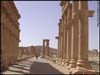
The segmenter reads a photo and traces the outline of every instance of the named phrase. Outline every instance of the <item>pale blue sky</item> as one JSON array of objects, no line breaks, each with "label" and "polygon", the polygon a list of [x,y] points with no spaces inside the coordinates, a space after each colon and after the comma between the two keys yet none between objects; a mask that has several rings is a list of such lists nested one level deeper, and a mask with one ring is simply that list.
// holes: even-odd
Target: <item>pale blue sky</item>
[{"label": "pale blue sky", "polygon": [[[57,40],[55,38],[56,35],[58,35],[58,23],[61,16],[61,9],[60,4],[59,6],[60,1],[14,1],[19,12],[21,16],[20,21],[19,19],[20,24],[20,28],[21,30],[20,35],[21,43],[20,41],[20,46],[27,46],[34,45],[34,46],[38,45],[42,45],[43,42],[41,41],[44,39],[50,39],[50,47],[57,48]],[[97,5],[96,1],[93,1],[89,2],[89,9],[95,10],[95,12],[94,17],[90,17],[89,20],[89,49],[95,49],[93,48],[99,49],[99,27],[97,27]]]}]

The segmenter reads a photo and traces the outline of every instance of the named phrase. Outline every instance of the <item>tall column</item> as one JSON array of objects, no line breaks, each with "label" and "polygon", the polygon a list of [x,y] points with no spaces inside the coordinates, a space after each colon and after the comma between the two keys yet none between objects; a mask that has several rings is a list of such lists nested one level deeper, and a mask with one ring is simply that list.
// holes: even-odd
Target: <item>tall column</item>
[{"label": "tall column", "polygon": [[60,18],[59,29],[59,64],[61,61],[61,53],[62,55],[61,51],[61,47],[62,45],[61,40],[62,42],[61,37],[61,20]]},{"label": "tall column", "polygon": [[64,64],[66,67],[68,64],[68,53],[69,55],[68,50],[68,28],[65,28],[69,26],[68,25],[69,13],[68,14],[69,11],[68,10],[70,2],[71,1],[66,1],[66,5],[64,6],[67,6],[66,9],[65,8],[63,15],[64,13],[64,50],[65,56],[64,54],[65,59]]},{"label": "tall column", "polygon": [[64,55],[65,57],[65,53],[64,50],[65,52],[64,48],[65,44],[64,43],[65,39],[64,30],[64,14],[62,17],[62,65],[63,65],[65,60]]},{"label": "tall column", "polygon": [[60,55],[60,21],[58,24],[58,29],[59,27],[58,32],[58,37],[55,38],[58,40],[58,49],[57,54],[57,58],[56,62],[59,63]]},{"label": "tall column", "polygon": [[[59,60],[59,51],[60,53],[59,48],[60,47],[59,40],[59,36],[60,35],[56,36],[57,42],[58,40],[58,44],[57,55],[56,54],[57,58],[56,62],[60,61]],[[58,34],[59,34],[59,33],[58,32]]]},{"label": "tall column", "polygon": [[61,30],[60,34],[61,38],[61,62],[62,64],[63,56],[63,34],[62,30],[63,32],[62,20],[61,21]]},{"label": "tall column", "polygon": [[43,40],[43,57],[45,57],[45,40]]},{"label": "tall column", "polygon": [[60,37],[59,39],[60,33],[60,26],[59,25],[61,24],[58,24],[59,28],[58,26],[59,29],[58,34],[58,53],[57,54],[58,58],[57,56],[59,62],[60,54]]},{"label": "tall column", "polygon": [[66,51],[66,55],[65,59],[66,57],[65,66],[68,66],[69,56],[70,53],[69,52],[68,45],[69,47],[68,43],[69,45],[69,29],[68,31],[69,27],[68,26],[69,20],[68,20],[70,16],[69,15],[69,10],[68,10],[70,2],[68,0],[67,3],[67,8],[65,12],[66,13],[65,18],[66,16],[65,21],[66,19],[65,28],[65,39],[66,37],[65,42],[65,47]]},{"label": "tall column", "polygon": [[50,52],[49,45],[49,39],[45,39],[45,44],[46,42],[45,49],[45,53],[47,60],[49,57]]},{"label": "tall column", "polygon": [[68,34],[67,32],[68,36],[68,42],[67,40],[68,44],[68,53],[67,51],[68,57],[68,64],[70,62],[71,56],[71,27],[70,22],[72,19],[72,13],[71,15],[72,11],[71,8],[72,10],[72,4],[69,4],[68,11],[68,29],[67,27],[68,31]]},{"label": "tall column", "polygon": [[64,16],[64,26],[63,30],[64,28],[63,34],[64,32],[63,37],[64,35],[64,39],[63,46],[64,44],[63,49],[64,49],[63,52],[63,63],[65,66],[66,62],[66,48],[67,44],[66,39],[67,38],[66,33],[66,28],[65,30],[66,22],[66,16],[67,18],[66,13],[65,11]]},{"label": "tall column", "polygon": [[77,13],[79,9],[78,10],[79,5],[78,1],[73,1],[72,6],[72,24],[71,31],[72,29],[72,34],[71,41],[72,39],[71,48],[71,57],[70,66],[71,68],[75,68],[76,66],[76,62],[78,58],[78,38],[79,32],[78,31],[79,29],[78,24],[79,26],[79,21],[77,15]]},{"label": "tall column", "polygon": [[81,67],[90,68],[89,64],[88,63],[88,13],[87,15],[88,7],[88,2],[86,1],[79,1],[79,8],[81,12],[80,14],[81,18],[80,16],[79,27],[79,51],[78,64],[77,62],[78,67]]},{"label": "tall column", "polygon": [[93,16],[93,12],[88,11],[88,1],[79,1],[79,11],[80,9],[79,14],[79,45],[78,58],[76,71],[75,69],[72,73],[75,74],[95,74],[97,73],[93,70],[91,70],[91,67],[88,61],[88,18],[89,16]]},{"label": "tall column", "polygon": [[47,51],[47,55],[49,58],[50,54],[49,43],[49,42],[48,38],[46,41],[47,45],[46,43]]}]

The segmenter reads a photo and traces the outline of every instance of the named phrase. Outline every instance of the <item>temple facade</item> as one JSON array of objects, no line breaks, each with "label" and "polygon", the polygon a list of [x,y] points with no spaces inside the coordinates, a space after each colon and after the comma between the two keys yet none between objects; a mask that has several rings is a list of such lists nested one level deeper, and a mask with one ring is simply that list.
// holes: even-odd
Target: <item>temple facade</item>
[{"label": "temple facade", "polygon": [[15,60],[16,62],[18,52],[20,39],[19,40],[20,33],[19,22],[18,21],[20,18],[21,17],[13,1],[1,1],[1,57],[2,61],[1,61],[3,66],[8,67],[8,65],[15,63]]}]

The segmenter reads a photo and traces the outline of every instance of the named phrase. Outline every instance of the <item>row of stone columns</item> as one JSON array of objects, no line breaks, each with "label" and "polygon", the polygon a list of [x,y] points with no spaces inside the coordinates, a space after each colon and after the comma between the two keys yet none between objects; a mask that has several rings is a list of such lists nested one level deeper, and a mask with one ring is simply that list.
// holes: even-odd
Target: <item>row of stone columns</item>
[{"label": "row of stone columns", "polygon": [[[80,68],[88,69],[92,68],[91,67],[88,61],[88,17],[92,17],[94,12],[95,11],[92,11],[88,10],[88,1],[73,1],[72,3],[69,1],[61,1],[62,11],[62,18],[60,20],[59,25],[59,29],[58,46],[58,57],[57,62],[60,64],[67,66],[70,70],[70,72],[75,73],[79,73],[84,72],[82,71],[84,70],[80,71]],[[89,70],[88,72],[86,69],[86,72],[90,73],[94,73],[94,72]],[[72,70],[75,69],[74,71]]]},{"label": "row of stone columns", "polygon": [[18,21],[20,18],[21,17],[17,9],[16,8],[16,7],[13,1],[1,1],[1,47],[2,53],[1,54],[2,58],[1,59],[3,60],[0,61],[2,66],[1,69],[7,68],[11,65],[16,63],[18,53],[17,53],[19,46],[18,48],[19,44],[19,40],[20,42],[19,37],[19,32],[20,34],[19,26],[19,22]]},{"label": "row of stone columns", "polygon": [[50,55],[50,51],[49,44],[49,39],[44,39],[43,42],[43,57],[47,57],[47,59]]}]

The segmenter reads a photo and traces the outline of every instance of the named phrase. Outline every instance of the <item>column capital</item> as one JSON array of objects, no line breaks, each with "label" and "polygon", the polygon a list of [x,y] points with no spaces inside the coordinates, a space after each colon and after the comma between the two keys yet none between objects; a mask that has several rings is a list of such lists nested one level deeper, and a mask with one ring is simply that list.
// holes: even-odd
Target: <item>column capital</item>
[{"label": "column capital", "polygon": [[68,0],[62,12],[62,17],[66,11],[70,6],[71,2],[70,4],[70,0],[69,2]]}]

